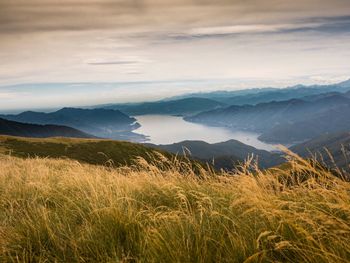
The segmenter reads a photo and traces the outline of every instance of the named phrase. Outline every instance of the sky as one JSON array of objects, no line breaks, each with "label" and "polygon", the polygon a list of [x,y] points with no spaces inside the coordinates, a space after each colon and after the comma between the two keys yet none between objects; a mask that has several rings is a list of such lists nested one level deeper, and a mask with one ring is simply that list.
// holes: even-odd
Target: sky
[{"label": "sky", "polygon": [[0,110],[86,105],[103,103],[154,100],[188,92],[230,89],[239,89],[270,86],[277,87],[299,84],[333,83],[349,79],[350,37],[350,0],[344,0],[176,0],[0,0]]}]

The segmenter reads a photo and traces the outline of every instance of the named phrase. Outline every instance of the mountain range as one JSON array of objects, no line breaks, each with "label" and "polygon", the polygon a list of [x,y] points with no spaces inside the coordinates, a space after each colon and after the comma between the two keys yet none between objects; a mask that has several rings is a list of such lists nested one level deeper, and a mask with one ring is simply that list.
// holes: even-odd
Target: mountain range
[{"label": "mountain range", "polygon": [[242,90],[226,91],[218,91],[206,93],[192,93],[168,98],[160,101],[136,103],[112,104],[99,105],[90,107],[91,108],[101,108],[119,110],[131,116],[154,114],[188,116],[197,114],[201,112],[209,111],[234,105],[238,106],[249,105],[254,105],[262,103],[268,103],[274,101],[284,101],[292,99],[296,99],[328,93],[342,93],[348,91],[350,88],[350,80],[341,83],[330,85],[316,85],[310,86],[298,85],[281,89],[275,88],[259,88]]},{"label": "mountain range", "polygon": [[333,92],[332,93],[320,94],[305,97],[301,99],[294,99],[283,101],[275,101],[253,105],[233,106],[205,112],[192,116],[185,117],[185,120],[209,125],[227,127],[234,130],[244,130],[263,134],[258,138],[265,142],[276,143],[291,144],[308,140],[323,133],[332,132],[345,131],[350,129],[350,125],[348,118],[350,111],[350,92],[345,93]]},{"label": "mountain range", "polygon": [[191,114],[195,114],[203,111],[215,109],[224,106],[225,104],[211,99],[191,97],[192,98],[187,98],[175,100],[162,101],[150,102],[139,103],[119,104],[114,104],[110,105],[98,106],[106,109],[110,109],[119,110],[127,114],[132,116],[153,114],[172,115],[179,115],[183,116]]},{"label": "mountain range", "polygon": [[170,98],[167,100],[177,100],[181,99],[194,97],[199,98],[204,98],[217,101],[227,105],[255,105],[260,103],[264,103],[274,101],[283,101],[293,99],[303,98],[304,97],[327,93],[336,92],[342,93],[347,92],[350,88],[350,80],[330,85],[313,85],[309,86],[301,85],[297,85],[281,89],[282,88],[259,88],[242,90],[226,91],[217,91],[206,93],[195,93],[187,94]]},{"label": "mountain range", "polygon": [[105,109],[90,109],[68,108],[64,108],[54,112],[47,113],[41,112],[28,111],[15,115],[0,115],[0,117],[4,119],[26,123],[37,124],[49,124],[70,126],[74,128],[101,138],[108,138],[122,140],[126,140],[132,138],[142,140],[143,136],[131,132],[141,126],[135,121],[137,120],[117,110]]}]

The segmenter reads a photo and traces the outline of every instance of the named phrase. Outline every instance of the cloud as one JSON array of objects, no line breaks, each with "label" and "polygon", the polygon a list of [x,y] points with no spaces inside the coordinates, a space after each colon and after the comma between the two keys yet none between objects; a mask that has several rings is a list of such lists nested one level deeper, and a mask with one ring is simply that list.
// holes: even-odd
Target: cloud
[{"label": "cloud", "polygon": [[184,32],[172,34],[167,34],[169,35],[158,37],[164,39],[168,38],[174,40],[184,40],[208,38],[217,38],[231,36],[254,34],[274,34],[304,32],[333,33],[335,34],[340,33],[350,33],[350,16],[342,16],[338,17],[314,17],[291,23],[286,23],[278,24],[280,23],[268,24],[249,24],[208,27],[193,28]]},{"label": "cloud", "polygon": [[227,26],[236,31],[244,30],[253,31],[254,24],[263,25],[274,23],[288,24],[292,20],[308,17],[327,16],[331,17],[344,15],[350,13],[350,5],[348,0],[312,0],[296,1],[274,0],[219,0],[213,1],[203,0],[72,0],[0,0],[0,33],[23,33],[57,31],[77,31],[111,29],[122,32],[132,29],[139,31],[161,31],[165,29],[175,31],[186,28],[201,28],[208,31],[208,27],[218,27]]},{"label": "cloud", "polygon": [[102,65],[128,65],[139,64],[139,61],[106,61],[102,62],[89,62],[88,65],[100,66],[100,65],[104,66]]}]

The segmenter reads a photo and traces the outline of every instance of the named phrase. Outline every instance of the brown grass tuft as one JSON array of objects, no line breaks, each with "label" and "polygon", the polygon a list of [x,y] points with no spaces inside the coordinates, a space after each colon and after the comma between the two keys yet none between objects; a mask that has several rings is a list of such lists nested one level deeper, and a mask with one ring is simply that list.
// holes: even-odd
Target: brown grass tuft
[{"label": "brown grass tuft", "polygon": [[148,163],[141,159],[138,166],[114,169],[80,164],[74,161],[41,159],[20,159],[2,156],[0,162],[0,262],[319,262],[350,262],[350,185],[315,163],[290,155],[288,168],[272,169],[267,171],[253,170],[245,166],[235,172],[218,174],[184,162],[164,160],[161,166]]}]

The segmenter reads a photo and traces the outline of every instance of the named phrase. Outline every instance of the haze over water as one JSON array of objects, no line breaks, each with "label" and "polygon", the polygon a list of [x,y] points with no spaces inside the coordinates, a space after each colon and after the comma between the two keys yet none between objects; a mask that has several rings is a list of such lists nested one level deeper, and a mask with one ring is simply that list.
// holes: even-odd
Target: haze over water
[{"label": "haze over water", "polygon": [[148,142],[156,144],[171,144],[187,140],[199,140],[211,143],[215,143],[227,141],[233,139],[252,146],[258,149],[270,151],[278,149],[275,145],[267,144],[258,140],[259,134],[242,131],[232,131],[228,129],[219,127],[211,127],[185,121],[180,117],[164,115],[145,115],[135,117],[141,125],[140,129],[135,130],[136,133],[143,134],[150,137]]}]

